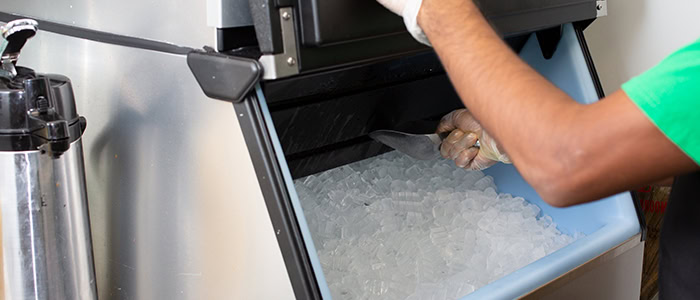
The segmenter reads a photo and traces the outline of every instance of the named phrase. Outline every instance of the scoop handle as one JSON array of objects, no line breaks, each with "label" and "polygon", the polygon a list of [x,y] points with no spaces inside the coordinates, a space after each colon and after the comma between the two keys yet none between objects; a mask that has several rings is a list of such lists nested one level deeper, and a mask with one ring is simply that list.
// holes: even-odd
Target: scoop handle
[{"label": "scoop handle", "polygon": [[[432,140],[437,143],[436,144],[440,145],[441,144],[443,140],[447,138],[451,132],[451,131],[449,132],[443,132],[435,134],[436,137],[440,139],[439,144],[436,140]],[[478,139],[472,147],[480,148],[480,140],[479,141]]]}]

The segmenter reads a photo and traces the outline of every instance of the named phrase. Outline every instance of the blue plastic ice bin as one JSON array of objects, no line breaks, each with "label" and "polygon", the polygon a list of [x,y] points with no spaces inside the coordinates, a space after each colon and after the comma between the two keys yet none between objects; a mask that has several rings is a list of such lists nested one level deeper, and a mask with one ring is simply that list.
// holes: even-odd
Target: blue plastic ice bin
[{"label": "blue plastic ice bin", "polygon": [[[640,233],[640,223],[630,193],[623,193],[594,202],[567,208],[556,208],[546,204],[524,180],[512,165],[499,164],[488,169],[485,173],[494,177],[499,191],[522,197],[531,202],[536,204],[558,224],[560,230],[565,233],[584,232],[586,236],[563,248],[483,287],[464,297],[464,299],[512,299],[526,295],[590,260],[631,239]],[[572,25],[564,25],[562,38],[552,59],[543,58],[536,36],[532,35],[521,51],[521,57],[544,76],[579,102],[584,103],[591,103],[598,100],[598,95],[583,51]],[[266,105],[264,101],[264,95],[259,91],[258,96],[261,100],[263,112],[267,119],[276,151],[295,212],[321,294],[326,300],[331,298],[316,252],[294,185]]]}]

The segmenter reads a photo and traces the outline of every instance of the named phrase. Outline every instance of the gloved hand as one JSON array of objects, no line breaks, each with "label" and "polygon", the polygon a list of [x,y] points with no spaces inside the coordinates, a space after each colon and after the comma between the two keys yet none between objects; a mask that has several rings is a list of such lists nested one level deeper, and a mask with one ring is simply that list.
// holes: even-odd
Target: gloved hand
[{"label": "gloved hand", "polygon": [[409,32],[416,40],[426,45],[431,46],[424,32],[417,23],[417,17],[423,0],[376,0],[381,4],[393,12],[403,17],[406,26]]},{"label": "gloved hand", "polygon": [[[446,158],[454,160],[456,165],[462,168],[476,170],[482,170],[491,166],[498,162],[511,163],[509,158],[499,147],[495,140],[483,130],[480,124],[476,121],[468,110],[464,109],[458,109],[444,116],[438,126],[437,133],[450,132],[447,138],[444,139],[440,147],[441,155]],[[478,139],[480,143],[480,147],[473,147]]]}]

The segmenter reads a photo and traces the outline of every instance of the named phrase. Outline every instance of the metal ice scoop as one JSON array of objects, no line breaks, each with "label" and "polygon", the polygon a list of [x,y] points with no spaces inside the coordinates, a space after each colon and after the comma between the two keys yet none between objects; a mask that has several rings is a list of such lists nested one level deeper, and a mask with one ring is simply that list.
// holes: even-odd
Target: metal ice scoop
[{"label": "metal ice scoop", "polygon": [[[393,130],[378,130],[370,133],[369,136],[373,139],[414,158],[420,160],[428,160],[440,158],[440,153],[439,149],[442,142],[449,134],[451,132],[446,132],[438,134],[434,133],[423,134],[417,133],[411,133]],[[479,141],[477,141],[474,147],[480,147]]]}]

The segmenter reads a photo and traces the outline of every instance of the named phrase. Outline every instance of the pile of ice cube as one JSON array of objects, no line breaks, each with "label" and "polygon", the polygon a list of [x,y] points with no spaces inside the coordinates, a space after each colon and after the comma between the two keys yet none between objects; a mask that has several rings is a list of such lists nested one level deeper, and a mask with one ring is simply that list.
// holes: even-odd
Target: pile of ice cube
[{"label": "pile of ice cube", "polygon": [[520,197],[497,193],[493,178],[478,171],[466,171],[445,160],[418,161],[393,151],[383,155],[299,179],[295,184],[333,299],[457,299],[572,242],[574,238],[558,231],[550,216],[542,215],[539,208]]}]

